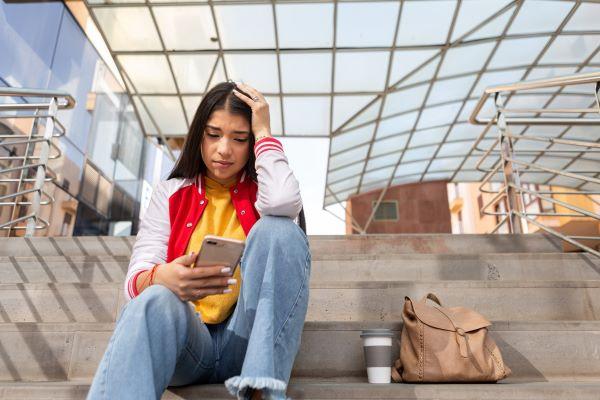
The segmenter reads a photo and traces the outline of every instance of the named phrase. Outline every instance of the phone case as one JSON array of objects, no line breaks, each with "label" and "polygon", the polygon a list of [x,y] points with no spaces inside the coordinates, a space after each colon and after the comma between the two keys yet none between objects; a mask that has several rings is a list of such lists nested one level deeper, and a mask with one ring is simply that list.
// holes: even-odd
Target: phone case
[{"label": "phone case", "polygon": [[211,235],[206,235],[203,240],[195,265],[197,267],[216,265],[223,265],[231,267],[234,272],[240,260],[244,250],[245,244],[243,241]]}]

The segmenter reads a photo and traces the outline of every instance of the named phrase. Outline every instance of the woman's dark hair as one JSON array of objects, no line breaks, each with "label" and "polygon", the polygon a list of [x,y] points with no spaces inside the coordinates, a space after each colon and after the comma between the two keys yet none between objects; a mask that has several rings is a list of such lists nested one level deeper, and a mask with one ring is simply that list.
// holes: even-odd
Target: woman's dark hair
[{"label": "woman's dark hair", "polygon": [[[194,178],[200,173],[205,174],[207,169],[201,155],[201,145],[207,123],[212,113],[218,110],[225,110],[230,113],[243,116],[251,127],[252,109],[245,103],[234,95],[233,91],[236,86],[234,82],[223,82],[216,85],[206,93],[197,109],[187,135],[180,155],[167,179],[176,178]],[[254,150],[255,139],[252,131],[249,137],[249,158],[244,168],[247,176],[257,182],[257,175],[255,167],[255,157]],[[305,218],[303,208],[299,215],[299,225],[306,234]]]}]

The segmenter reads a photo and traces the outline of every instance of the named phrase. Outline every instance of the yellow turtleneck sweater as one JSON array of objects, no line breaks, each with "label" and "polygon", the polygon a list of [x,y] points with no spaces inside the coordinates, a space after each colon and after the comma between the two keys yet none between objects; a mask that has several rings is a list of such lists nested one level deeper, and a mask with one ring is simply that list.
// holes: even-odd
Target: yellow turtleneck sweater
[{"label": "yellow turtleneck sweater", "polygon": [[[207,205],[200,220],[194,230],[186,249],[185,255],[200,248],[204,236],[210,234],[244,241],[247,237],[237,217],[231,198],[229,190],[237,182],[237,177],[233,177],[230,181],[221,184],[206,176],[204,182],[206,194]],[[238,265],[233,276],[238,282],[234,285],[229,285],[233,292],[208,296],[194,302],[195,308],[200,315],[203,322],[207,324],[216,324],[225,320],[233,311],[237,301],[242,281],[240,265]]]}]

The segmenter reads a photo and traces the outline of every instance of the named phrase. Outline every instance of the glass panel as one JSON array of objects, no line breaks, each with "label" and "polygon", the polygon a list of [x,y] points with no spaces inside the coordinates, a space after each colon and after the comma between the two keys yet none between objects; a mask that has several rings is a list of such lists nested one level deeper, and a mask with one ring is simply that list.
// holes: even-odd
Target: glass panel
[{"label": "glass panel", "polygon": [[367,185],[371,183],[389,179],[393,171],[394,167],[386,168],[365,173],[363,176],[362,186]]},{"label": "glass panel", "polygon": [[279,96],[265,96],[266,101],[269,105],[270,116],[271,130],[273,135],[277,136],[285,134],[282,126],[281,105]]},{"label": "glass panel", "polygon": [[[496,111],[495,108],[493,98],[489,97],[478,114],[478,119],[490,118],[494,116]],[[479,99],[475,100],[471,100],[467,101],[460,114],[459,113],[458,121],[463,122],[468,121],[477,104]],[[493,131],[496,127],[492,127],[489,131]]]},{"label": "glass panel", "polygon": [[172,96],[145,96],[142,97],[154,119],[157,123],[163,134],[180,134],[185,135],[187,132],[187,128],[182,108],[178,97]]},{"label": "glass panel", "polygon": [[395,152],[397,153],[382,156],[378,157],[373,157],[372,154],[368,162],[366,170],[369,171],[378,168],[391,165],[395,166],[399,159],[401,152]]},{"label": "glass panel", "polygon": [[202,97],[196,96],[182,96],[182,99],[187,117],[190,122],[191,123],[195,115],[197,109],[201,101]]},{"label": "glass panel", "polygon": [[400,80],[417,68],[424,68],[420,66],[433,56],[439,56],[439,52],[435,50],[414,50],[410,51],[394,51],[394,53],[390,78],[390,85],[395,85]]},{"label": "glass panel", "polygon": [[401,84],[395,87],[399,88],[416,84],[420,84],[424,83],[429,84],[431,80],[433,80],[437,67],[437,66],[441,59],[439,58],[435,58],[412,75],[403,80]]},{"label": "glass panel", "polygon": [[466,155],[471,147],[472,143],[466,142],[457,142],[453,143],[447,143],[443,145],[438,153],[438,157],[451,156]]},{"label": "glass panel", "polygon": [[156,128],[150,119],[147,113],[138,96],[133,96],[133,101],[135,105],[141,120],[144,130],[146,134],[157,134],[157,130]]},{"label": "glass panel", "polygon": [[366,157],[368,151],[369,145],[363,145],[347,152],[342,153],[338,155],[332,156],[329,159],[329,168],[332,169],[342,166],[348,165],[348,164],[362,160]]},{"label": "glass panel", "polygon": [[463,159],[463,157],[458,157],[454,158],[441,158],[432,160],[428,170],[428,174],[435,172],[453,170],[459,166]]},{"label": "glass panel", "polygon": [[396,177],[403,176],[410,176],[423,173],[428,164],[428,161],[420,161],[416,162],[403,162],[398,168],[395,175]]},{"label": "glass panel", "polygon": [[[571,162],[571,158],[565,158],[545,156],[535,160],[535,164],[545,167],[555,169],[561,169]],[[594,166],[597,170],[598,166],[599,165],[595,164]],[[578,169],[571,166],[570,169]]]},{"label": "glass panel", "polygon": [[508,32],[509,35],[516,34],[521,34],[543,32],[554,32],[559,26],[572,7],[574,5],[567,2],[543,1],[529,1],[524,2],[517,16],[513,22]]},{"label": "glass panel", "polygon": [[272,7],[271,5],[236,5],[214,6],[217,24],[219,31],[221,42],[224,49],[275,48],[275,40]]},{"label": "glass panel", "polygon": [[361,188],[361,192],[366,192],[378,189],[381,189],[385,187],[387,182],[387,179],[383,179],[385,180],[376,181],[369,183],[365,185],[363,184]]},{"label": "glass panel", "polygon": [[330,150],[331,154],[365,143],[369,142],[373,136],[373,132],[375,124],[371,124],[336,136],[331,139],[331,145]]},{"label": "glass panel", "polygon": [[389,3],[366,2],[364,3],[339,3],[337,11],[337,31],[336,44],[340,47],[386,46],[392,46],[393,42],[399,7],[399,2]]},{"label": "glass panel", "polygon": [[600,19],[600,4],[582,3],[578,8],[565,27],[565,31],[575,31],[598,30],[598,22]]},{"label": "glass panel", "polygon": [[148,7],[116,7],[114,8],[93,8],[92,10],[96,16],[101,30],[106,37],[109,45],[113,51],[122,51],[133,50],[137,51],[150,50],[162,50],[158,33],[153,22]]},{"label": "glass panel", "polygon": [[379,98],[375,101],[364,110],[345,127],[344,126],[344,130],[347,130],[359,125],[367,122],[374,121],[377,117],[381,103],[381,99]]},{"label": "glass panel", "polygon": [[444,60],[439,72],[438,76],[443,77],[477,71],[481,70],[488,58],[490,53],[495,46],[494,42],[463,46],[448,49],[444,58]]},{"label": "glass panel", "polygon": [[566,139],[571,139],[587,141],[593,141],[597,140],[597,136],[589,127],[583,126],[571,126],[568,130],[562,137]]},{"label": "glass panel", "polygon": [[[549,100],[552,97],[548,95],[534,95],[515,93],[506,104],[508,108],[512,109],[523,108],[542,108]],[[529,115],[535,115],[530,113],[525,113],[521,114],[518,114],[519,117]]]},{"label": "glass panel", "polygon": [[411,131],[414,127],[418,112],[414,112],[405,114],[390,118],[381,120],[376,136],[378,139],[399,133]]},{"label": "glass panel", "polygon": [[122,55],[117,58],[136,89],[137,93],[176,93],[175,85],[172,78],[166,57],[163,55]]},{"label": "glass panel", "polygon": [[153,7],[154,12],[159,30],[162,36],[166,50],[187,50],[210,49],[218,49],[218,42],[211,12],[209,6],[189,6],[180,5],[169,7]]},{"label": "glass panel", "polygon": [[544,55],[540,62],[543,63],[575,63],[579,64],[585,61],[597,47],[600,40],[600,35],[577,35],[575,36],[558,36]]},{"label": "glass panel", "polygon": [[276,4],[277,22],[278,26],[279,44],[280,48],[330,48],[333,44],[333,4]]},{"label": "glass panel", "polygon": [[484,128],[484,127],[467,123],[462,123],[458,124],[455,124],[450,133],[447,139],[448,141],[463,140],[473,140],[477,138],[480,134]]},{"label": "glass panel", "polygon": [[[554,77],[567,75],[575,73],[576,71],[575,67],[538,67],[532,69],[528,75],[527,80],[545,79]],[[565,90],[570,90],[572,86],[567,86],[569,87],[565,87]]]},{"label": "glass panel", "polygon": [[281,66],[282,90],[285,93],[327,93],[331,92],[331,82],[332,54],[328,52],[326,53],[297,53],[293,54],[287,53],[282,53],[280,57]]},{"label": "glass panel", "polygon": [[360,175],[352,178],[343,181],[331,184],[329,184],[329,189],[336,193],[339,192],[344,191],[355,188],[358,183],[360,179]]},{"label": "glass panel", "polygon": [[209,78],[217,58],[217,54],[199,54],[193,55],[179,54],[169,56],[178,85],[181,93],[204,93],[207,87]]},{"label": "glass panel", "polygon": [[[452,36],[452,41],[454,41],[474,28],[485,20],[493,15],[505,6],[510,3],[510,0],[505,0],[501,1],[495,1],[492,6],[491,2],[471,1],[463,1],[460,8],[459,14],[456,21]],[[493,22],[490,21],[479,30],[481,30]]]},{"label": "glass panel", "polygon": [[449,180],[453,173],[451,172],[432,172],[434,173],[429,173],[425,175],[424,179],[425,181],[444,180]]},{"label": "glass panel", "polygon": [[[327,178],[327,182],[334,182],[338,181],[357,175],[361,173],[364,166],[364,162],[358,162],[356,163],[341,169],[334,171],[328,173]],[[328,167],[331,169],[331,165]]]},{"label": "glass panel", "polygon": [[429,1],[427,2],[405,2],[403,8],[401,21],[396,43],[398,45],[440,44],[445,43],[455,9],[456,3],[445,1]]},{"label": "glass panel", "polygon": [[411,88],[389,93],[386,98],[384,108],[382,114],[382,118],[399,112],[418,109],[422,106],[424,98],[429,86],[428,83]]},{"label": "glass panel", "polygon": [[436,149],[438,145],[433,145],[431,146],[409,149],[406,151],[402,160],[403,163],[418,160],[425,160],[429,159]]},{"label": "glass panel", "polygon": [[563,176],[556,176],[556,177],[549,181],[548,184],[551,185],[561,186],[568,187],[576,187],[584,183],[584,181],[577,179],[567,177]]},{"label": "glass panel", "polygon": [[467,97],[475,79],[475,75],[467,76],[466,77],[449,79],[435,82],[428,98],[427,105],[437,104],[449,101],[458,100],[462,100]]},{"label": "glass panel", "polygon": [[549,37],[536,37],[534,38],[512,39],[506,39],[502,41],[490,63],[488,68],[497,68],[532,64],[535,59],[548,41]]},{"label": "glass panel", "polygon": [[347,190],[337,193],[335,193],[339,201],[343,201],[347,200],[348,197],[356,193],[356,189],[355,188],[353,189]]},{"label": "glass panel", "polygon": [[209,89],[221,82],[227,81],[226,80],[225,69],[223,61],[223,58],[220,58],[217,65],[215,72],[211,81],[209,85]]},{"label": "glass panel", "polygon": [[448,127],[438,127],[440,128],[435,128],[423,130],[415,131],[412,137],[410,144],[411,147],[415,147],[428,144],[440,143],[443,139],[448,130]]},{"label": "glass panel", "polygon": [[600,163],[597,162],[599,161],[591,160],[584,160],[578,159],[580,160],[576,160],[569,166],[568,170],[584,171],[588,171],[592,172],[596,171],[600,171]]},{"label": "glass panel", "polygon": [[408,135],[400,135],[376,141],[373,145],[371,152],[371,157],[387,153],[394,151],[403,149],[406,145],[408,139]]},{"label": "glass panel", "polygon": [[414,175],[402,176],[396,178],[392,181],[392,185],[399,185],[403,184],[412,183],[416,181],[420,178],[420,174],[412,174]]},{"label": "glass panel", "polygon": [[591,96],[585,96],[563,95],[559,94],[550,104],[549,108],[565,108],[569,109],[576,108],[584,108],[593,107],[594,103],[594,98]]},{"label": "glass panel", "polygon": [[286,135],[318,135],[329,136],[330,102],[330,98],[325,96],[306,96],[298,97],[284,96],[283,99],[284,108],[283,112],[285,121]]},{"label": "glass panel", "polygon": [[521,181],[524,183],[537,183],[544,184],[554,175],[550,173],[525,173],[521,175]]},{"label": "glass panel", "polygon": [[521,80],[525,73],[526,69],[515,69],[513,70],[502,71],[492,72],[487,72],[482,75],[473,92],[473,95],[479,97],[483,94],[484,90],[488,87],[517,82]]},{"label": "glass panel", "polygon": [[[497,37],[501,35],[514,12],[515,8],[514,6],[509,9],[489,22],[478,30],[467,36],[466,40],[473,41],[478,39],[485,38]],[[489,6],[489,2],[471,1],[468,3],[480,3],[480,5],[484,5]]]},{"label": "glass panel", "polygon": [[[333,129],[336,130],[350,118],[367,104],[375,98],[374,96],[335,95],[333,101]],[[364,122],[368,119],[374,120],[377,117],[378,107],[371,107],[369,115],[363,117]],[[353,121],[348,127],[360,124]],[[363,112],[357,119],[365,113]],[[380,102],[376,102],[377,105]]]},{"label": "glass panel", "polygon": [[453,103],[447,105],[432,107],[428,107],[424,109],[420,119],[417,127],[420,129],[432,127],[441,125],[446,124],[450,124],[455,118],[463,102]]},{"label": "glass panel", "polygon": [[388,66],[389,52],[343,52],[337,51],[336,58],[334,85],[335,92],[361,91],[382,91],[384,88],[386,75]]},{"label": "glass panel", "polygon": [[274,52],[269,54],[225,54],[225,64],[229,73],[229,78],[237,81],[241,81],[247,83],[262,93],[279,93],[277,62],[277,58]]},{"label": "glass panel", "polygon": [[481,172],[477,171],[461,171],[456,174],[456,175],[453,180],[455,182],[480,182],[483,178],[485,174]]}]

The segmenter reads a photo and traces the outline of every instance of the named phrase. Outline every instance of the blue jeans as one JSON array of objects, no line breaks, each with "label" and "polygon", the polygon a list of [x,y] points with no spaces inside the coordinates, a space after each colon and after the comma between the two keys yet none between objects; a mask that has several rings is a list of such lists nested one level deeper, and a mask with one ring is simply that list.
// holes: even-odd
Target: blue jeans
[{"label": "blue jeans", "polygon": [[235,309],[228,319],[218,324],[204,324],[190,303],[182,301],[166,287],[159,285],[150,286],[123,306],[111,339],[97,370],[88,395],[87,399],[160,399],[166,387],[208,383],[224,383],[228,391],[239,399],[246,399],[248,387],[262,389],[266,399],[286,399],[286,389],[299,346],[308,304],[311,257],[307,237],[290,218],[266,216],[256,221],[247,238],[247,245],[241,261],[242,286]]}]

